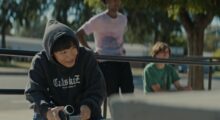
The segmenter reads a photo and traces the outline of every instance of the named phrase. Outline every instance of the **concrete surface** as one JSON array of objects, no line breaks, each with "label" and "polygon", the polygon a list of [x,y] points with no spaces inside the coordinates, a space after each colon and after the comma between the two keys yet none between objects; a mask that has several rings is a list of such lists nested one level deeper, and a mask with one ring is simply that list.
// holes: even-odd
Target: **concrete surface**
[{"label": "concrete surface", "polygon": [[112,114],[112,119],[115,120],[219,120],[220,118],[220,109],[219,105],[220,95],[220,91],[219,90],[217,91],[201,91],[173,92],[150,94],[145,95],[147,96],[139,95],[114,96],[110,100],[110,110]]},{"label": "concrete surface", "polygon": [[[32,110],[29,109],[29,105],[27,101],[25,100],[25,96],[21,95],[0,95],[0,120],[31,120],[32,118]],[[15,88],[16,89],[24,89],[26,85],[27,79],[27,70],[25,69],[2,68],[1,68],[0,69],[0,89],[7,89],[5,88],[11,89]],[[137,95],[146,96],[142,94],[142,87],[143,89],[142,82],[142,77],[140,76],[134,76],[135,91],[135,95]],[[218,79],[213,79],[212,86],[213,86],[213,90],[220,89],[220,80]],[[183,84],[187,84],[187,79],[185,76],[181,76],[181,83]],[[107,115],[107,118],[111,118],[110,111],[109,109]],[[205,80],[205,88],[207,88],[207,80]],[[215,98],[218,100],[220,100],[220,96],[219,98]],[[215,96],[215,94],[210,94],[211,95]],[[206,91],[207,93],[205,94],[208,94],[210,93]],[[147,97],[151,97],[149,96],[147,94]],[[130,109],[131,110],[133,110],[133,108]],[[216,94],[217,95],[218,91]],[[128,110],[129,110],[129,109],[125,109]],[[152,120],[154,119],[149,119]]]}]

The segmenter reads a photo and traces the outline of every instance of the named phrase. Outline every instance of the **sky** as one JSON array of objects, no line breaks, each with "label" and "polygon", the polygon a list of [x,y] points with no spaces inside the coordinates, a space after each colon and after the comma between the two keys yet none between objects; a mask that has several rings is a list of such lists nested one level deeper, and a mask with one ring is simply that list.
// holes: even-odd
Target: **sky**
[{"label": "sky", "polygon": [[216,17],[215,16],[211,24],[211,25],[215,25],[220,26],[220,18]]}]

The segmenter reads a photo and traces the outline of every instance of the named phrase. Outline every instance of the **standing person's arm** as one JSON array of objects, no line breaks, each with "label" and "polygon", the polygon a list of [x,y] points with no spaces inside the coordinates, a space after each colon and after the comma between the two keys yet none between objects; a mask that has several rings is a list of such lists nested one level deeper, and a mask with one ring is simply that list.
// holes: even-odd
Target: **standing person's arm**
[{"label": "standing person's arm", "polygon": [[[127,16],[125,16],[125,27],[123,35],[123,42],[124,40],[125,34],[128,30],[128,23]],[[123,46],[123,54],[126,55],[126,50]]]},{"label": "standing person's arm", "polygon": [[84,37],[85,35],[86,37],[86,33],[85,32],[82,28],[78,30],[76,34],[78,38],[80,43],[81,43],[81,45],[87,48],[91,49],[91,48],[88,44]]},{"label": "standing person's arm", "polygon": [[97,30],[97,25],[98,25],[96,17],[92,17],[91,19],[86,22],[77,30],[76,34],[78,38],[80,43],[81,43],[81,45],[87,48],[91,49],[91,48],[88,44],[84,37],[88,35],[95,33],[93,32]]}]

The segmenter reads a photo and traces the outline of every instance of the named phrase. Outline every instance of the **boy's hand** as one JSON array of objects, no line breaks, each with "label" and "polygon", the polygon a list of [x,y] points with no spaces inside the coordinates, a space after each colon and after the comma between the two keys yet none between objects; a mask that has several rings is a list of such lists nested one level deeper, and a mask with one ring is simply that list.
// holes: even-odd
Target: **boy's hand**
[{"label": "boy's hand", "polygon": [[91,116],[91,112],[90,108],[86,105],[82,105],[80,108],[80,117],[81,119],[79,120],[89,120]]},{"label": "boy's hand", "polygon": [[186,86],[185,85],[184,90],[192,90],[192,87],[190,86]]},{"label": "boy's hand", "polygon": [[64,110],[64,106],[56,106],[56,107],[48,109],[47,114],[46,112],[46,116],[48,120],[61,120],[59,116],[59,111],[63,111]]},{"label": "boy's hand", "polygon": [[154,92],[157,92],[161,91],[161,88],[159,84],[155,84],[151,86]]}]

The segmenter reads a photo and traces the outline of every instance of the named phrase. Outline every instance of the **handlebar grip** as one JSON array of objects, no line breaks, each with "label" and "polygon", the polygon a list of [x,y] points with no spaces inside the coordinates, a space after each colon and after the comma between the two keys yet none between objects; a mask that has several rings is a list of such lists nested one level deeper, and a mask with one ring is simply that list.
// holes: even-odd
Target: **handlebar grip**
[{"label": "handlebar grip", "polygon": [[63,111],[59,111],[59,116],[61,120],[69,120],[70,114],[71,116],[74,112],[74,108],[70,105],[67,105],[65,106]]},{"label": "handlebar grip", "polygon": [[59,111],[59,116],[61,120],[68,120],[68,118],[66,114],[65,115],[64,111]]},{"label": "handlebar grip", "polygon": [[74,108],[70,105],[66,105],[64,108],[64,113],[67,115],[72,115],[74,112]]}]

